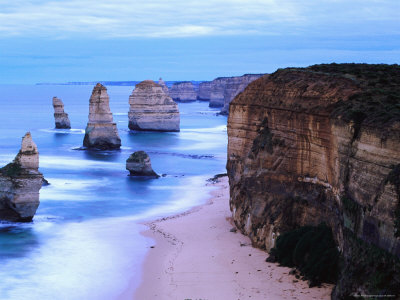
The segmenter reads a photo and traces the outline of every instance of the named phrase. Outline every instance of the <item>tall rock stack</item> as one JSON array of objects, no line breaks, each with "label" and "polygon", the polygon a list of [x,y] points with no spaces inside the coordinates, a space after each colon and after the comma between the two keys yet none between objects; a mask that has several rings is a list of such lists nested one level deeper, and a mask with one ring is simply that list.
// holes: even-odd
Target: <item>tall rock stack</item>
[{"label": "tall rock stack", "polygon": [[162,78],[159,78],[158,84],[162,87],[162,89],[166,95],[169,95],[169,90],[167,86]]},{"label": "tall rock stack", "polygon": [[193,101],[197,100],[197,95],[193,86],[192,82],[175,82],[171,88],[170,93],[171,98],[176,101],[183,101],[181,102],[189,101]]},{"label": "tall rock stack", "polygon": [[109,105],[109,98],[106,87],[99,83],[97,83],[92,92],[89,105],[89,121],[86,128],[83,146],[90,149],[91,148],[103,150],[108,150],[119,149],[121,145],[121,140],[119,136],[116,124],[113,121],[113,117]]},{"label": "tall rock stack", "polygon": [[26,222],[31,221],[39,205],[39,191],[42,185],[43,179],[43,175],[38,171],[39,165],[39,153],[36,145],[33,141],[30,133],[28,131],[23,138],[20,151],[12,162],[0,169],[0,219],[11,221]]},{"label": "tall rock stack", "polygon": [[162,86],[150,80],[146,80],[136,85],[136,86],[129,98],[130,109],[128,114],[129,120],[129,129],[134,130],[157,131],[180,131],[180,118],[178,106],[163,90]]},{"label": "tall rock stack", "polygon": [[209,101],[211,96],[211,89],[213,85],[212,82],[208,81],[204,82],[201,82],[199,85],[199,89],[197,99],[200,100],[204,100]]},{"label": "tall rock stack", "polygon": [[55,127],[58,129],[69,129],[71,128],[70,121],[68,117],[68,114],[64,112],[64,105],[61,99],[57,98],[58,97],[53,97],[52,101],[53,103],[54,113],[55,123]]}]

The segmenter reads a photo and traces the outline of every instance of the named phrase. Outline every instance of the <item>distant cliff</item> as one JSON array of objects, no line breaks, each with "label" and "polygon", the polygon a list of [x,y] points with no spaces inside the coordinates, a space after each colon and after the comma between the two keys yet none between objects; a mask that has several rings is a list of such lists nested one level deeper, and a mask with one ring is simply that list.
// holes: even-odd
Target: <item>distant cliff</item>
[{"label": "distant cliff", "polygon": [[250,237],[254,245],[268,251],[275,246],[277,236],[305,225],[317,225],[324,222],[331,228],[342,258],[338,282],[333,294],[333,299],[342,299],[356,292],[363,294],[383,294],[400,293],[400,238],[400,67],[396,65],[332,64],[312,66],[308,68],[278,70],[269,76],[265,76],[249,84],[245,91],[237,96],[231,104],[228,122],[228,158],[227,167],[230,184],[230,205],[235,222],[239,229]]},{"label": "distant cliff", "polygon": [[184,82],[175,82],[172,86],[170,90],[169,89],[170,96],[173,100],[185,102],[186,101],[194,101],[197,99],[197,95],[194,86],[192,82],[186,81],[182,81]]},{"label": "distant cliff", "polygon": [[246,74],[242,76],[226,77],[221,77],[217,78],[210,82],[204,82],[199,84],[198,100],[209,100],[210,102],[209,107],[222,107],[221,114],[228,114],[229,104],[234,97],[245,89],[246,86],[251,82],[262,76],[262,74]]}]

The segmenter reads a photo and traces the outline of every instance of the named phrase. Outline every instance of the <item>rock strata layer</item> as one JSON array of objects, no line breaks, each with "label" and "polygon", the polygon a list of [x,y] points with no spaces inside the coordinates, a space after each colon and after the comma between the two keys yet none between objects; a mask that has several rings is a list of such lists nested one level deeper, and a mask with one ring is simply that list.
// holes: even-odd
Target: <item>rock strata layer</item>
[{"label": "rock strata layer", "polygon": [[130,109],[128,114],[129,120],[129,129],[134,130],[157,131],[180,131],[180,118],[178,106],[164,91],[162,87],[151,80],[146,80],[136,85],[136,86],[129,98]]},{"label": "rock strata layer", "polygon": [[170,92],[170,95],[173,100],[185,102],[186,101],[194,101],[197,99],[197,95],[193,85],[192,82],[177,82],[172,85]]},{"label": "rock strata layer", "polygon": [[150,158],[146,152],[142,151],[137,151],[133,153],[132,153],[126,162],[126,169],[130,172],[130,176],[138,176],[153,177],[158,178],[159,176],[160,175],[156,174],[152,168]]},{"label": "rock strata layer", "polygon": [[23,137],[20,151],[12,162],[0,169],[0,219],[10,221],[27,222],[31,221],[39,205],[39,191],[42,186],[43,176],[38,170],[39,166],[39,153],[36,145],[33,141],[29,132]]},{"label": "rock strata layer", "polygon": [[[399,262],[400,249],[400,101],[398,96],[400,89],[400,70],[399,66],[363,65],[333,65],[311,66],[305,69],[290,69],[280,70],[269,76],[265,76],[253,82],[231,102],[228,123],[228,158],[227,167],[230,184],[230,205],[235,223],[239,229],[250,237],[254,245],[268,251],[274,246],[278,235],[309,224],[315,226],[323,222],[330,226],[343,258],[338,284],[332,296],[335,299],[342,299],[354,292],[365,294],[398,293],[400,276],[396,266]],[[381,276],[390,276],[391,279],[381,280]]]},{"label": "rock strata layer", "polygon": [[93,90],[89,102],[89,120],[85,131],[85,135],[83,143],[83,146],[89,149],[95,149],[106,150],[119,149],[121,145],[121,140],[119,136],[116,124],[113,121],[113,117],[109,105],[109,98],[106,87],[99,83],[93,88]]},{"label": "rock strata layer", "polygon": [[58,97],[53,97],[52,101],[54,110],[55,126],[58,129],[70,129],[71,127],[70,121],[67,113],[64,112],[64,105],[61,99],[57,98]]},{"label": "rock strata layer", "polygon": [[204,82],[201,82],[199,85],[199,89],[197,97],[198,100],[202,100],[209,101],[211,97],[211,91],[213,84],[212,82],[208,81]]}]

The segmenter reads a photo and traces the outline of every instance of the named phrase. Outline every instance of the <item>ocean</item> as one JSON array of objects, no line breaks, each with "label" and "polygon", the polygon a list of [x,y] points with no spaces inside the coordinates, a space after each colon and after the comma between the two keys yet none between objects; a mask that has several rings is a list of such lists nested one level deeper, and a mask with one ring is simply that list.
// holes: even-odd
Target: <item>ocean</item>
[{"label": "ocean", "polygon": [[[227,117],[217,115],[218,109],[208,108],[208,102],[179,103],[181,119],[181,131],[173,133],[145,132],[129,132],[128,127],[128,98],[134,86],[109,86],[110,105],[122,142],[121,151],[93,151],[77,150],[82,144],[88,116],[89,99],[93,86],[57,85],[0,85],[0,167],[11,162],[20,149],[21,138],[29,130],[40,152],[40,170],[50,184],[40,190],[40,205],[32,223],[0,222],[0,299],[69,299],[115,299],[134,282],[136,286],[140,284],[143,260],[154,241],[139,234],[145,229],[143,221],[180,212],[205,202],[209,198],[210,187],[205,187],[206,180],[216,174],[225,172],[227,140],[226,127]],[[142,149],[150,155],[153,168],[158,174],[166,174],[158,179],[137,179],[129,177],[124,163],[131,153]],[[52,96],[61,97],[71,121],[72,130],[54,129]]]}]

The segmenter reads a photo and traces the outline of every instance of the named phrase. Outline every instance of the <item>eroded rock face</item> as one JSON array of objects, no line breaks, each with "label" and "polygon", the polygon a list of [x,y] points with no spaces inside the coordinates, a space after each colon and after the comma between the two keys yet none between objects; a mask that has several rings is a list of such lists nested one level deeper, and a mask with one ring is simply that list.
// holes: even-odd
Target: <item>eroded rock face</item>
[{"label": "eroded rock face", "polygon": [[159,78],[158,84],[162,87],[162,89],[166,95],[169,95],[169,90],[167,86],[162,78]]},{"label": "eroded rock face", "polygon": [[[400,162],[400,123],[396,121],[380,126],[368,121],[368,113],[361,108],[351,108],[352,121],[333,113],[350,101],[354,101],[368,85],[348,74],[330,74],[325,71],[318,72],[311,69],[290,69],[277,71],[269,77],[265,76],[253,82],[231,102],[228,123],[228,158],[227,167],[230,184],[230,205],[235,223],[241,231],[250,237],[254,245],[268,251],[274,246],[276,239],[280,234],[305,225],[316,225],[324,221],[331,227],[337,243],[346,261],[341,277],[352,276],[350,269],[359,261],[369,261],[355,247],[358,239],[400,258],[400,240],[396,235],[399,219],[400,188],[393,183],[400,183],[395,171]],[[334,298],[341,298],[355,291],[371,291],[366,277],[343,279],[334,294]],[[367,72],[378,74],[373,65]],[[400,76],[400,70],[395,71],[396,76]]]},{"label": "eroded rock face", "polygon": [[38,170],[39,164],[39,153],[36,145],[33,141],[29,131],[23,138],[21,148],[13,162],[0,169],[0,219],[11,221],[26,222],[31,221],[39,205],[39,191],[42,186],[43,176]]},{"label": "eroded rock face", "polygon": [[119,149],[121,145],[121,140],[119,136],[116,124],[113,121],[113,117],[109,105],[109,98],[106,87],[99,83],[93,88],[93,90],[89,102],[89,120],[85,131],[85,135],[83,143],[83,146],[88,148],[106,150]]},{"label": "eroded rock face", "polygon": [[178,106],[163,90],[162,86],[155,83],[151,80],[146,80],[136,85],[136,86],[129,98],[130,109],[128,114],[129,120],[129,129],[134,130],[159,131],[180,131],[180,118]]},{"label": "eroded rock face", "polygon": [[194,101],[198,98],[193,85],[192,82],[177,82],[172,85],[170,92],[170,95],[173,100],[185,102],[186,101]]},{"label": "eroded rock face", "polygon": [[229,104],[234,97],[242,91],[251,82],[262,76],[261,74],[245,74],[247,75],[232,77],[220,77],[215,79],[211,82],[210,93],[210,100],[209,107],[222,107],[222,113],[228,114]]},{"label": "eroded rock face", "polygon": [[70,121],[67,113],[64,112],[64,105],[61,99],[57,98],[58,97],[53,97],[52,101],[54,110],[55,126],[58,129],[70,129],[71,127]]},{"label": "eroded rock face", "polygon": [[207,82],[201,82],[199,85],[199,89],[197,97],[198,100],[204,100],[209,101],[211,97],[211,92],[213,84],[209,81],[205,81]]},{"label": "eroded rock face", "polygon": [[130,176],[138,176],[153,177],[157,178],[160,176],[156,174],[152,168],[150,158],[146,152],[142,151],[138,151],[133,153],[132,153],[126,162],[126,169],[130,172]]}]

